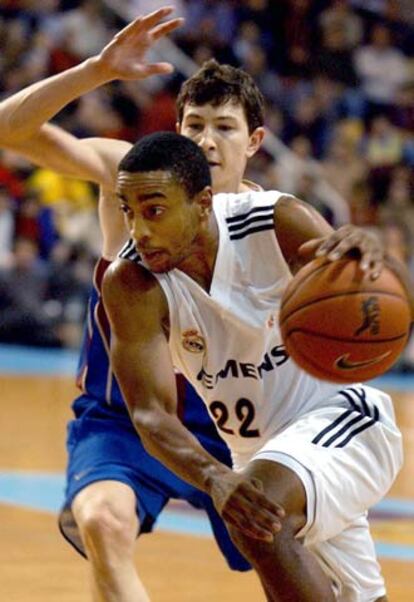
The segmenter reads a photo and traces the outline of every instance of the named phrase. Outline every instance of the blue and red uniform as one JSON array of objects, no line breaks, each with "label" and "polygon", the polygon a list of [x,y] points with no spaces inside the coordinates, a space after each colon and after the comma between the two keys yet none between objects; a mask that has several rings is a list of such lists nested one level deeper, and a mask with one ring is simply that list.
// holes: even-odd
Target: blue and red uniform
[{"label": "blue and red uniform", "polygon": [[[216,512],[210,497],[179,478],[146,452],[131,421],[117,382],[110,368],[109,355],[110,333],[109,323],[103,306],[100,293],[103,276],[110,262],[102,258],[97,263],[94,275],[94,285],[89,302],[88,317],[79,362],[77,384],[83,393],[73,403],[74,419],[69,423],[67,443],[68,456],[66,498],[59,519],[59,526],[64,536],[81,554],[86,555],[71,509],[71,503],[78,492],[93,482],[104,480],[116,480],[127,484],[135,491],[141,528],[140,533],[150,532],[159,514],[170,499],[186,500],[195,507],[205,509],[209,517],[217,543],[231,568],[237,570],[248,570],[250,566],[233,545],[224,524]],[[230,465],[231,461],[227,446],[219,437],[203,403],[189,384],[181,376],[178,380],[179,404],[179,415],[183,423],[209,452],[221,462]]]}]

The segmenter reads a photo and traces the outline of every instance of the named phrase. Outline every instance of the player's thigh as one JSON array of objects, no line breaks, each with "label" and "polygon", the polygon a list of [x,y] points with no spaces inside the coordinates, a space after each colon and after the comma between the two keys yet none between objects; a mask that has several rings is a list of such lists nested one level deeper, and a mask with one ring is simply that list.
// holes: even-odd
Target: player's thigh
[{"label": "player's thigh", "polygon": [[97,529],[102,528],[117,529],[130,533],[131,541],[135,539],[139,529],[139,520],[136,509],[137,505],[135,492],[129,484],[114,480],[100,480],[92,483],[83,488],[74,498],[72,504],[72,512],[80,529]]},{"label": "player's thigh", "polygon": [[265,459],[263,460],[257,459],[251,461],[243,471],[246,476],[257,479],[261,482],[265,494],[274,502],[281,505],[285,509],[286,517],[293,534],[298,533],[305,525],[307,521],[307,494],[303,481],[295,471],[279,462]]}]

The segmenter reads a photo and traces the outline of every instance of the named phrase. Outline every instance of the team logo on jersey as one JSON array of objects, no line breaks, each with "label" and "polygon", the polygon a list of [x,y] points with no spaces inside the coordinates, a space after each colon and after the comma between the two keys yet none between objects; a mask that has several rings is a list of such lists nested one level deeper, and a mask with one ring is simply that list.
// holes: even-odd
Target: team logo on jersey
[{"label": "team logo on jersey", "polygon": [[205,342],[204,338],[196,329],[190,329],[183,332],[181,336],[182,338],[182,346],[188,351],[192,353],[200,353],[204,352],[205,348]]}]

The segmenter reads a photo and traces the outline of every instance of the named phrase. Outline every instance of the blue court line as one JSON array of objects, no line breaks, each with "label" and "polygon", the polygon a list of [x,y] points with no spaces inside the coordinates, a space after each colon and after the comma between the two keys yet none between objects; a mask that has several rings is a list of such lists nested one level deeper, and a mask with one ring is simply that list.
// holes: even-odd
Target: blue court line
[{"label": "blue court line", "polygon": [[19,375],[57,375],[70,376],[75,377],[79,353],[76,351],[57,349],[42,349],[10,345],[0,345],[0,373],[4,374]]},{"label": "blue court line", "polygon": [[[33,348],[22,346],[0,344],[0,374],[43,375],[51,375],[74,376],[76,372],[78,357],[78,351],[55,349],[45,349]],[[370,382],[371,385],[382,388],[398,391],[414,391],[414,374],[399,374],[390,372]]]},{"label": "blue court line", "polygon": [[[63,474],[56,473],[5,471],[0,471],[0,502],[28,509],[50,512],[56,514],[59,510],[63,500],[65,479]],[[203,513],[192,509],[187,512],[174,510],[174,508],[167,508],[161,515],[157,522],[157,529],[182,534],[211,538],[212,534],[210,523]],[[414,500],[386,498],[374,507],[373,512],[379,519],[382,513],[391,513],[403,518],[414,518]],[[379,557],[414,562],[414,545],[394,544],[376,540],[375,544]]]}]

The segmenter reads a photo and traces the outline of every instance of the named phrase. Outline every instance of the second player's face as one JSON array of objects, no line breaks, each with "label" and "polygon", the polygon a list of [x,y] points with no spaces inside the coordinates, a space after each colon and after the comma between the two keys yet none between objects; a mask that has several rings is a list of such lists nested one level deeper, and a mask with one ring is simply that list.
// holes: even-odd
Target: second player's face
[{"label": "second player's face", "polygon": [[230,101],[218,106],[207,104],[202,106],[187,104],[184,108],[182,123],[177,126],[179,133],[193,140],[203,149],[210,166],[214,193],[223,192],[238,192],[242,181],[247,161],[257,150],[262,139],[262,127],[249,134],[247,121],[242,105]]}]

